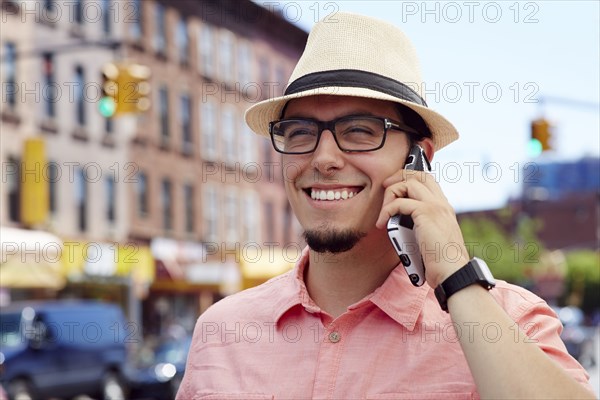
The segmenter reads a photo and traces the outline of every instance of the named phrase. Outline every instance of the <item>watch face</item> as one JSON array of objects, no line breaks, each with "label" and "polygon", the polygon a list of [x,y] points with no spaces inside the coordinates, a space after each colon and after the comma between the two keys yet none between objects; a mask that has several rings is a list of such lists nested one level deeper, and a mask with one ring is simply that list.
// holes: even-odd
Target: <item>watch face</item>
[{"label": "watch face", "polygon": [[477,263],[477,268],[479,272],[487,282],[489,282],[492,286],[496,283],[494,278],[487,264],[481,259],[474,257],[472,261],[473,261]]}]

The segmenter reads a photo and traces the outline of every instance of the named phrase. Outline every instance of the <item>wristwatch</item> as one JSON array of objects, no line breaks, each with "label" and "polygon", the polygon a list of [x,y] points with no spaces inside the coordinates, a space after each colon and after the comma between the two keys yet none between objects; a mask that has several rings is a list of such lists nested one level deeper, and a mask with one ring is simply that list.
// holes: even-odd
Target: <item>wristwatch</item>
[{"label": "wristwatch", "polygon": [[451,275],[443,282],[435,288],[434,292],[442,310],[448,312],[447,300],[454,294],[466,287],[476,283],[489,290],[495,287],[496,283],[485,261],[478,258],[474,257],[464,266]]}]

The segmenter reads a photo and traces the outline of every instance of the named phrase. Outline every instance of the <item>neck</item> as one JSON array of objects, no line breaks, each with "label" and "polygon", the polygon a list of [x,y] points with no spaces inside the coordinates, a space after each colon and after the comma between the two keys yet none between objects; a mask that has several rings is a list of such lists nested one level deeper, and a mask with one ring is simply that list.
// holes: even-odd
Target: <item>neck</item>
[{"label": "neck", "polygon": [[309,265],[305,273],[305,280],[307,289],[311,297],[319,307],[334,318],[346,312],[347,307],[359,301],[383,284],[390,273],[398,263],[398,257],[394,252],[384,231],[371,232],[363,238],[349,251],[337,254],[325,253],[317,253],[311,250],[309,254]]}]

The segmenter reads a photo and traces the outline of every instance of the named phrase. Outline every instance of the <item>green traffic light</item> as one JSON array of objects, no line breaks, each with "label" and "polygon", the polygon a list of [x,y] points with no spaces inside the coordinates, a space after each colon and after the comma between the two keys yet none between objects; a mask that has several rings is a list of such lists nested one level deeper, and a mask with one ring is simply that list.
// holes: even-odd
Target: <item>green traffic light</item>
[{"label": "green traffic light", "polygon": [[528,144],[527,152],[530,157],[536,157],[542,154],[543,150],[543,146],[541,142],[537,139],[530,139],[529,143]]},{"label": "green traffic light", "polygon": [[113,98],[109,97],[104,97],[102,98],[101,98],[98,104],[98,109],[100,113],[103,117],[109,118],[113,116],[115,114],[116,108],[116,103]]}]

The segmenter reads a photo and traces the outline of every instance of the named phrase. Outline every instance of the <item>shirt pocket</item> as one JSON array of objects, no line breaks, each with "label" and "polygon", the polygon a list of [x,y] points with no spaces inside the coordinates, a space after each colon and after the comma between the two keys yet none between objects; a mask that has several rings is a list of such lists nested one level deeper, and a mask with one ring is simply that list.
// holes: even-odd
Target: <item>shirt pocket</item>
[{"label": "shirt pocket", "polygon": [[478,398],[472,393],[452,393],[437,392],[433,393],[386,393],[367,395],[366,399],[379,400],[448,400],[470,400]]},{"label": "shirt pocket", "polygon": [[193,398],[193,400],[273,400],[275,396],[266,394],[254,393],[212,393],[208,394],[196,394]]}]

